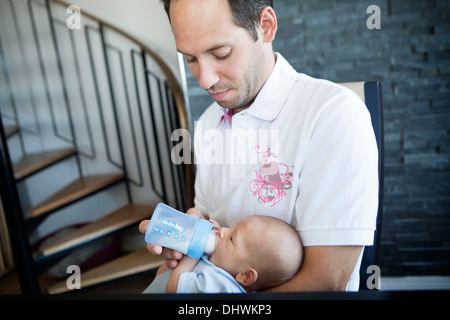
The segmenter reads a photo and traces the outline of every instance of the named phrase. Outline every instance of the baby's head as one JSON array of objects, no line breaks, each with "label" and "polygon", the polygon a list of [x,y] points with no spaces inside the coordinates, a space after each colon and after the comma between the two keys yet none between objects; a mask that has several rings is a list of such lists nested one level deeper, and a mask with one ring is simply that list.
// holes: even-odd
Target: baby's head
[{"label": "baby's head", "polygon": [[277,218],[264,216],[250,216],[231,228],[221,228],[216,240],[216,249],[210,260],[214,264],[234,276],[239,283],[248,291],[256,291],[282,284],[296,275],[301,265],[303,253],[302,244],[297,232],[287,223]]}]

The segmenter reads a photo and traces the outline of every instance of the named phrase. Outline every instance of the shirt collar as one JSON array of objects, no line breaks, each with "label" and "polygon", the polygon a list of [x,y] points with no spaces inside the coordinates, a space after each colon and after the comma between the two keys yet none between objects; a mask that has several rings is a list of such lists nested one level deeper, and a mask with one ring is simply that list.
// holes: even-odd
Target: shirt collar
[{"label": "shirt collar", "polygon": [[232,121],[232,109],[224,109],[220,107],[222,110],[219,112],[223,115],[220,116],[220,121],[217,127],[219,127],[224,121],[228,122],[231,127]]},{"label": "shirt collar", "polygon": [[[267,121],[274,121],[281,111],[297,78],[297,73],[280,53],[275,53],[276,57],[276,62],[273,71],[250,107],[242,112],[247,112],[248,114],[260,119]],[[232,120],[230,109],[222,109],[219,120],[218,127],[226,120],[230,125]]]}]

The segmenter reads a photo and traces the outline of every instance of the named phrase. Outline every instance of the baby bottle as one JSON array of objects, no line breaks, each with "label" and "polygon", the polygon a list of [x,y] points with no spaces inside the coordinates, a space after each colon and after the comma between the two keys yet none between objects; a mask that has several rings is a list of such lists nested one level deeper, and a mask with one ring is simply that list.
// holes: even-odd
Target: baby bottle
[{"label": "baby bottle", "polygon": [[212,231],[212,225],[209,221],[185,214],[162,203],[159,203],[156,208],[153,214],[146,232],[145,239],[147,243],[160,245],[180,252],[198,260],[205,253],[210,254],[214,251],[216,234]]}]

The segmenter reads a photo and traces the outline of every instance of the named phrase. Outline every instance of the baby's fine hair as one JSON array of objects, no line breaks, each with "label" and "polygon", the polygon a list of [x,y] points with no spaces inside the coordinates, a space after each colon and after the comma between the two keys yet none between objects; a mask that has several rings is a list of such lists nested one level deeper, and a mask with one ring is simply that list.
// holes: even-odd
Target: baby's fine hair
[{"label": "baby's fine hair", "polygon": [[252,233],[247,244],[247,252],[249,252],[249,263],[258,271],[258,279],[256,282],[254,290],[261,290],[282,284],[295,276],[298,272],[301,266],[303,258],[303,248],[301,240],[297,232],[291,225],[280,219],[268,216],[250,216],[248,222],[253,224],[255,232]]}]

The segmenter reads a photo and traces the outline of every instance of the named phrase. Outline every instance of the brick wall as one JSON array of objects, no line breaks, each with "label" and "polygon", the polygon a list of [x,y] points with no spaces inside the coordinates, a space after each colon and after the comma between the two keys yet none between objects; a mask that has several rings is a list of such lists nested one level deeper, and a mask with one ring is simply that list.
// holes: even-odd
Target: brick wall
[{"label": "brick wall", "polygon": [[[378,80],[382,82],[384,107],[385,151],[385,188],[380,267],[383,275],[411,275],[450,274],[450,53],[450,0],[361,0],[274,0],[279,24],[277,37],[273,47],[285,56],[298,71],[337,82]],[[188,84],[192,114],[195,121],[212,101],[198,86],[188,70]],[[368,30],[366,22],[370,15],[366,13],[367,7],[374,4],[381,8],[381,29]]]}]

